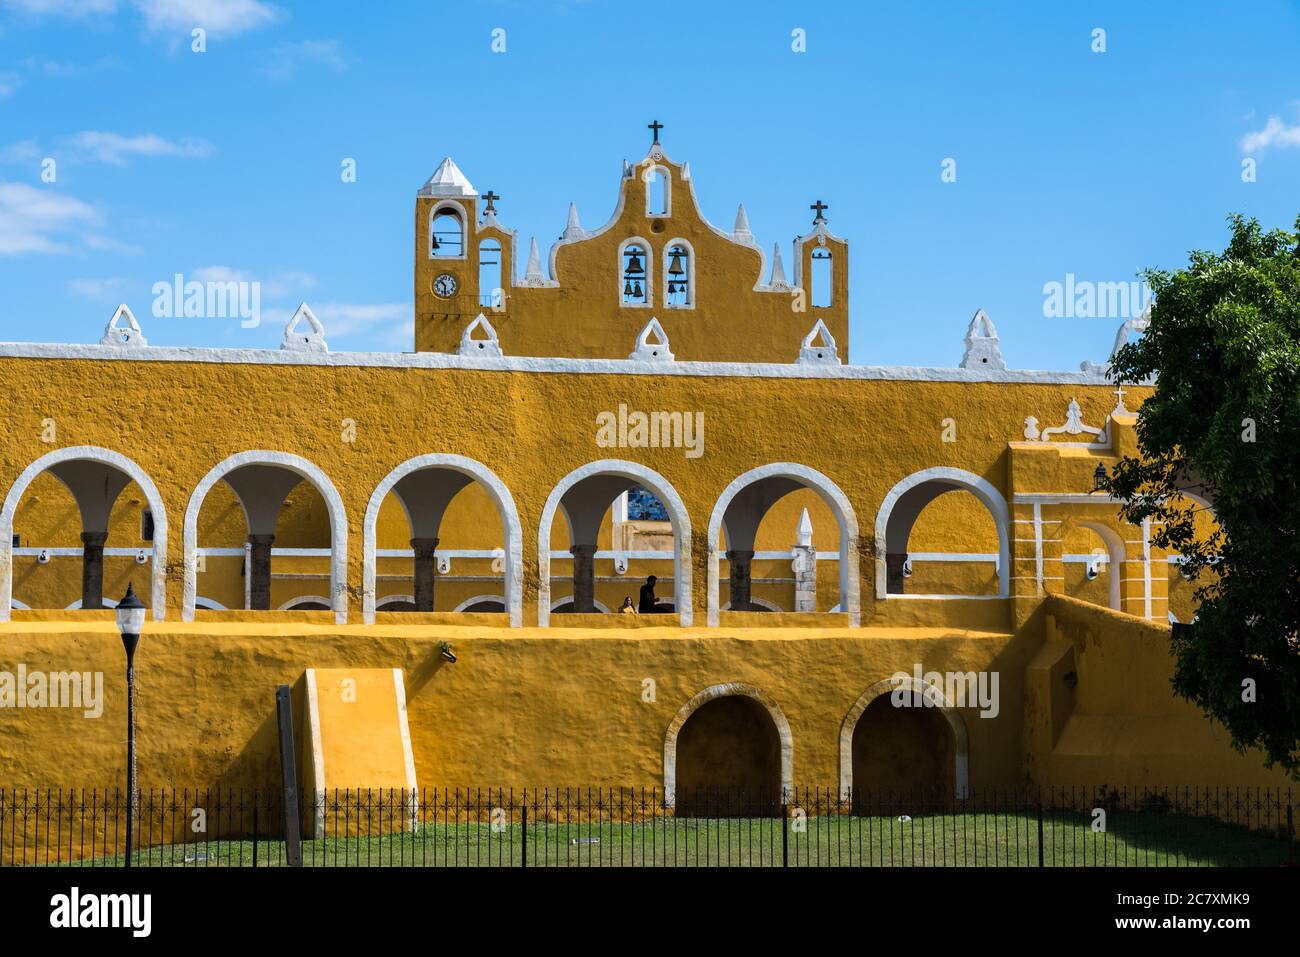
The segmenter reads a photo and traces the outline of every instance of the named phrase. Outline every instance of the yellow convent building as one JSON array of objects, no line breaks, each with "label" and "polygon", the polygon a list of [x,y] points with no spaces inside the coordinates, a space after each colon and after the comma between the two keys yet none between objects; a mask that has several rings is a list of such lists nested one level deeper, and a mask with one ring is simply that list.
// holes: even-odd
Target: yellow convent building
[{"label": "yellow convent building", "polygon": [[[156,347],[125,305],[96,344],[0,344],[7,428],[0,438],[0,630],[6,670],[106,674],[100,718],[59,707],[0,707],[0,755],[10,785],[79,786],[120,780],[126,700],[113,606],[131,582],[151,609],[137,656],[141,782],[274,787],[278,776],[274,690],[294,685],[311,786],[614,784],[660,788],[669,801],[685,787],[877,789],[934,786],[950,793],[1027,783],[1274,784],[1283,780],[1170,691],[1169,623],[1193,617],[1193,586],[1145,528],[1124,523],[1117,503],[1094,489],[1095,473],[1136,452],[1135,413],[1150,387],[1108,383],[1102,363],[1063,373],[1006,369],[994,324],[982,310],[953,336],[954,368],[848,366],[848,242],[833,233],[827,205],[810,197],[811,227],[787,249],[758,243],[741,208],[730,230],[702,217],[690,168],[667,156],[656,129],[648,154],[623,168],[609,222],[587,230],[574,207],[546,258],[535,240],[523,248],[491,191],[480,193],[449,157],[415,194],[413,353],[331,353],[325,329],[304,303],[274,350]],[[890,691],[921,686],[933,707],[891,708]],[[1144,322],[1127,321],[1116,344]]]}]

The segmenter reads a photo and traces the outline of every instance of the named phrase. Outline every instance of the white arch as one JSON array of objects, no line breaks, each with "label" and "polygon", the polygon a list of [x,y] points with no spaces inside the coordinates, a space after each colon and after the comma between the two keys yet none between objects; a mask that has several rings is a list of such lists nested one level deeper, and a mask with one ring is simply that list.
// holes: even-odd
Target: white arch
[{"label": "white arch", "polygon": [[[428,216],[428,233],[426,238],[425,257],[430,260],[469,260],[469,241],[470,233],[467,212],[464,206],[452,199],[443,199],[429,209]],[[460,223],[461,241],[461,252],[458,256],[440,255],[433,253],[432,244],[434,222],[441,213],[452,213]]]},{"label": "white arch", "polygon": [[376,606],[376,610],[381,610],[387,605],[399,602],[406,602],[414,604],[415,600],[414,595],[404,594],[391,594],[377,599]]},{"label": "white arch", "polygon": [[550,553],[550,536],[555,513],[564,494],[577,483],[594,475],[611,474],[623,476],[646,488],[655,495],[667,510],[674,534],[675,586],[674,602],[683,626],[690,626],[693,618],[691,551],[691,525],[686,506],[673,486],[660,474],[642,465],[627,461],[610,459],[592,462],[569,473],[552,490],[546,501],[540,520],[538,538],[539,578],[538,623],[541,628],[548,625],[551,608]]},{"label": "white arch", "polygon": [[[692,244],[684,238],[674,238],[665,244],[661,272],[662,309],[693,310],[696,306],[696,255]],[[687,302],[683,305],[669,305],[668,292],[669,275],[668,270],[671,264],[670,248],[680,245],[686,250],[687,266]]]},{"label": "white arch", "polygon": [[498,510],[506,542],[503,571],[507,610],[511,627],[522,627],[522,529],[514,501],[509,490],[494,472],[478,461],[456,454],[431,453],[414,457],[400,464],[381,481],[370,497],[363,522],[363,617],[366,624],[373,624],[376,605],[376,528],[380,507],[390,491],[406,475],[428,468],[440,468],[453,470],[474,480],[488,492]]},{"label": "white arch", "polygon": [[720,563],[719,541],[725,513],[735,496],[755,482],[770,478],[786,478],[797,482],[818,493],[836,517],[840,535],[840,557],[839,564],[841,605],[846,607],[851,628],[860,625],[860,585],[858,551],[859,526],[853,509],[847,497],[833,481],[817,470],[795,463],[784,462],[765,465],[748,471],[731,482],[720,495],[711,515],[708,533],[708,625],[715,628],[719,623],[719,585]]},{"label": "white arch", "polygon": [[[550,607],[551,612],[555,612],[559,608],[564,605],[573,601],[573,596],[570,595],[553,601]],[[604,614],[610,614],[610,608],[598,600],[593,598],[592,602],[595,609]]]},{"label": "white arch", "polygon": [[150,574],[151,580],[151,605],[155,622],[164,620],[168,522],[162,498],[150,477],[132,460],[114,451],[94,446],[75,446],[49,452],[32,463],[21,473],[11,488],[0,511],[0,622],[9,620],[12,603],[12,547],[13,525],[17,507],[28,486],[39,475],[56,464],[80,460],[95,461],[115,468],[129,476],[141,490],[153,516],[155,525]]},{"label": "white arch", "polygon": [[202,596],[196,596],[195,603],[195,608],[202,608],[210,610],[219,610],[221,611],[228,610],[224,605],[212,599]]},{"label": "white arch", "polygon": [[11,598],[10,603],[11,609],[25,610],[29,610],[29,606],[19,600]]},{"label": "white arch", "polygon": [[849,800],[853,786],[853,764],[852,743],[855,729],[862,715],[870,704],[882,695],[891,693],[898,688],[908,688],[913,694],[920,693],[925,699],[934,703],[948,724],[953,735],[954,755],[954,784],[957,799],[965,799],[969,789],[969,747],[968,736],[962,716],[939,688],[916,681],[913,677],[899,674],[897,684],[893,678],[876,682],[861,695],[850,709],[841,726],[839,745],[840,798],[843,802]]},{"label": "white arch", "polygon": [[286,468],[313,484],[326,503],[331,525],[331,558],[330,591],[336,623],[345,624],[347,620],[346,560],[347,556],[347,518],[342,500],[333,484],[319,467],[302,457],[278,451],[251,450],[231,455],[212,468],[199,482],[191,496],[185,514],[183,540],[183,621],[193,621],[196,602],[197,572],[197,524],[202,505],[212,486],[232,470],[248,465],[265,465]]},{"label": "white arch", "polygon": [[[101,598],[101,607],[105,609],[112,609],[116,608],[116,601]],[[82,600],[78,599],[65,608],[65,610],[80,610],[82,607]]]},{"label": "white arch", "polygon": [[[653,246],[645,239],[639,236],[632,236],[621,242],[618,248],[616,263],[617,298],[620,308],[653,308],[655,300],[653,293],[655,286],[653,267]],[[629,245],[636,245],[642,252],[645,261],[643,265],[645,272],[642,282],[646,301],[642,303],[623,303],[622,298],[622,283],[624,279],[624,255]]]},{"label": "white arch", "polygon": [[1109,607],[1113,610],[1122,610],[1122,579],[1125,573],[1126,563],[1126,547],[1123,539],[1117,531],[1099,522],[1079,521],[1077,524],[1096,533],[1106,547],[1108,553],[1109,593]]},{"label": "white arch", "polygon": [[960,485],[979,499],[992,514],[999,540],[999,597],[1008,597],[1011,572],[1010,541],[1009,537],[1010,515],[1005,498],[990,482],[968,471],[950,467],[932,467],[911,474],[896,484],[882,501],[875,525],[876,598],[884,599],[888,598],[886,556],[888,523],[894,507],[906,492],[926,482],[938,481]]},{"label": "white arch", "polygon": [[711,686],[696,694],[679,709],[666,730],[664,745],[664,802],[669,806],[675,805],[677,752],[677,742],[681,729],[695,712],[706,703],[722,697],[741,696],[752,698],[764,707],[772,719],[778,733],[780,744],[780,768],[782,800],[787,800],[793,793],[793,751],[792,736],[788,721],[777,703],[765,692],[755,686],[738,682],[728,682]]},{"label": "white arch", "polygon": [[[501,603],[504,607],[508,607],[505,598],[501,595],[487,595],[485,594],[472,597],[460,603],[454,610],[456,612],[462,612],[471,606],[480,602],[496,602]],[[405,599],[414,602],[413,596],[400,596]],[[389,600],[395,596],[390,596],[388,598],[381,600],[381,604],[385,601]]]},{"label": "white arch", "polygon": [[331,604],[329,599],[323,596],[309,595],[302,595],[289,600],[280,606],[279,610],[291,610],[308,603],[315,603],[322,604],[328,609]]}]

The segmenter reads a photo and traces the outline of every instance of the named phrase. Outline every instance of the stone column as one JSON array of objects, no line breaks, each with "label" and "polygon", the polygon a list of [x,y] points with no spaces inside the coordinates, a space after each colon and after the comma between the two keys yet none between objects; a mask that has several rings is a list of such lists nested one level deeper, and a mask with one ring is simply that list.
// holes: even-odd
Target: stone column
[{"label": "stone column", "polygon": [[416,611],[431,612],[435,610],[435,595],[436,563],[435,552],[439,542],[438,537],[420,537],[409,540],[414,553],[414,602]]},{"label": "stone column", "polygon": [[271,606],[271,549],[275,538],[274,534],[250,534],[247,539],[250,547],[249,556],[249,605],[252,610],[269,610]]},{"label": "stone column", "polygon": [[573,557],[573,612],[578,613],[591,613],[595,611],[594,598],[594,557],[596,545],[572,545],[569,551]]},{"label": "stone column", "polygon": [[886,590],[888,594],[905,594],[904,584],[905,580],[904,566],[908,557],[907,553],[886,553],[886,563],[887,585]]},{"label": "stone column", "polygon": [[107,532],[81,532],[81,540],[83,544],[82,585],[82,609],[99,609],[103,607],[103,555]]},{"label": "stone column", "polygon": [[754,550],[731,549],[726,552],[730,569],[730,600],[731,610],[747,611],[752,609],[751,568]]}]

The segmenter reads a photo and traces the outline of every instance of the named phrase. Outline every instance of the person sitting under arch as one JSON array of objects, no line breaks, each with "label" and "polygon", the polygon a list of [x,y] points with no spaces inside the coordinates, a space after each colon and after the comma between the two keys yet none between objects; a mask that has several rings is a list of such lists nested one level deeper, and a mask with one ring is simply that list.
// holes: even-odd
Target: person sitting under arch
[{"label": "person sitting under arch", "polygon": [[658,602],[654,591],[658,576],[650,575],[640,590],[638,612],[643,614],[648,613],[662,613],[666,611]]}]

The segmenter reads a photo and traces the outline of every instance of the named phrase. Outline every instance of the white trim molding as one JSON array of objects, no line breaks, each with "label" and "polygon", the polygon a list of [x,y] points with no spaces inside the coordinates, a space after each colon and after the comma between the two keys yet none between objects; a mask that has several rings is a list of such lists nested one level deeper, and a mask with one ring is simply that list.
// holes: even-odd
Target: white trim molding
[{"label": "white trim molding", "polygon": [[677,781],[677,743],[680,732],[692,715],[703,705],[719,698],[735,696],[748,697],[758,702],[769,714],[777,731],[780,744],[780,769],[782,800],[788,800],[793,793],[793,746],[790,726],[780,707],[772,697],[757,687],[739,682],[727,682],[713,685],[697,693],[679,709],[666,730],[664,741],[664,798],[667,806],[674,807]]},{"label": "white trim molding", "polygon": [[196,560],[198,547],[198,518],[207,494],[215,484],[235,469],[248,465],[275,466],[290,470],[313,485],[325,501],[331,524],[330,606],[334,609],[336,624],[345,624],[347,620],[347,546],[348,526],[344,504],[334,485],[320,468],[305,458],[289,453],[265,450],[251,450],[232,454],[212,468],[197,485],[188,502],[183,527],[183,581],[182,620],[193,621],[196,600],[197,578]]},{"label": "white trim molding", "polygon": [[858,722],[869,705],[880,696],[892,693],[897,688],[906,688],[923,696],[937,707],[949,726],[953,736],[954,756],[954,784],[957,799],[965,799],[969,790],[969,741],[964,721],[960,713],[938,688],[920,683],[910,676],[903,676],[896,685],[892,679],[885,679],[874,684],[861,695],[850,709],[842,723],[839,740],[839,757],[840,799],[845,802],[850,799],[853,787],[853,738]]},{"label": "white trim molding", "polygon": [[0,510],[0,621],[8,621],[12,604],[13,523],[19,502],[33,480],[52,466],[72,461],[91,461],[110,466],[128,476],[141,490],[153,515],[155,527],[151,550],[151,604],[154,621],[162,621],[165,617],[168,522],[162,497],[148,474],[129,458],[112,450],[91,446],[75,446],[52,451],[35,460],[20,474],[11,487]]},{"label": "white trim molding", "polygon": [[[485,594],[475,596],[467,599],[459,604],[453,611],[456,612],[465,612],[469,606],[482,602],[495,602],[501,604],[503,610],[508,609],[508,604],[503,595],[491,595]],[[392,600],[395,596],[389,596],[379,602],[381,607],[383,602]],[[413,596],[399,596],[406,600],[414,602]]]},{"label": "white trim molding", "polygon": [[905,493],[927,482],[936,481],[960,486],[974,495],[985,505],[994,520],[999,542],[998,562],[999,592],[997,596],[942,596],[947,597],[1007,597],[1010,593],[1009,585],[1011,577],[1010,514],[1006,500],[998,489],[985,479],[966,470],[944,466],[922,469],[900,480],[882,500],[875,524],[875,586],[877,600],[904,596],[887,594],[887,573],[886,560],[888,524],[894,508]]},{"label": "white trim molding", "polygon": [[279,610],[284,611],[298,609],[302,604],[314,603],[323,605],[327,610],[331,607],[331,603],[329,599],[323,596],[313,595],[301,595],[289,600],[280,606]]},{"label": "white trim molding", "polygon": [[538,603],[538,623],[540,627],[548,627],[551,608],[551,559],[550,536],[555,515],[566,492],[583,480],[598,475],[618,475],[649,490],[666,507],[674,534],[675,589],[673,600],[683,627],[692,625],[693,611],[691,541],[691,523],[685,504],[676,490],[662,475],[640,464],[623,460],[606,459],[589,463],[572,471],[557,483],[547,498],[540,518],[538,537],[539,588]]},{"label": "white trim molding", "polygon": [[720,495],[711,514],[708,531],[707,625],[716,628],[719,623],[720,550],[718,544],[725,514],[734,497],[753,483],[770,478],[785,478],[796,482],[817,493],[835,515],[840,532],[839,563],[840,585],[840,605],[848,614],[850,627],[860,626],[860,581],[858,551],[859,527],[852,505],[839,486],[820,471],[796,463],[783,462],[765,465],[748,471],[731,482]]},{"label": "white trim molding", "polygon": [[430,453],[408,459],[388,473],[371,494],[363,522],[363,619],[366,624],[373,624],[376,607],[376,527],[381,504],[398,481],[410,474],[427,469],[443,469],[457,472],[473,480],[485,490],[496,506],[505,538],[504,570],[504,589],[511,628],[523,625],[522,604],[522,528],[515,503],[509,490],[494,472],[482,463],[461,455],[446,453]]}]

